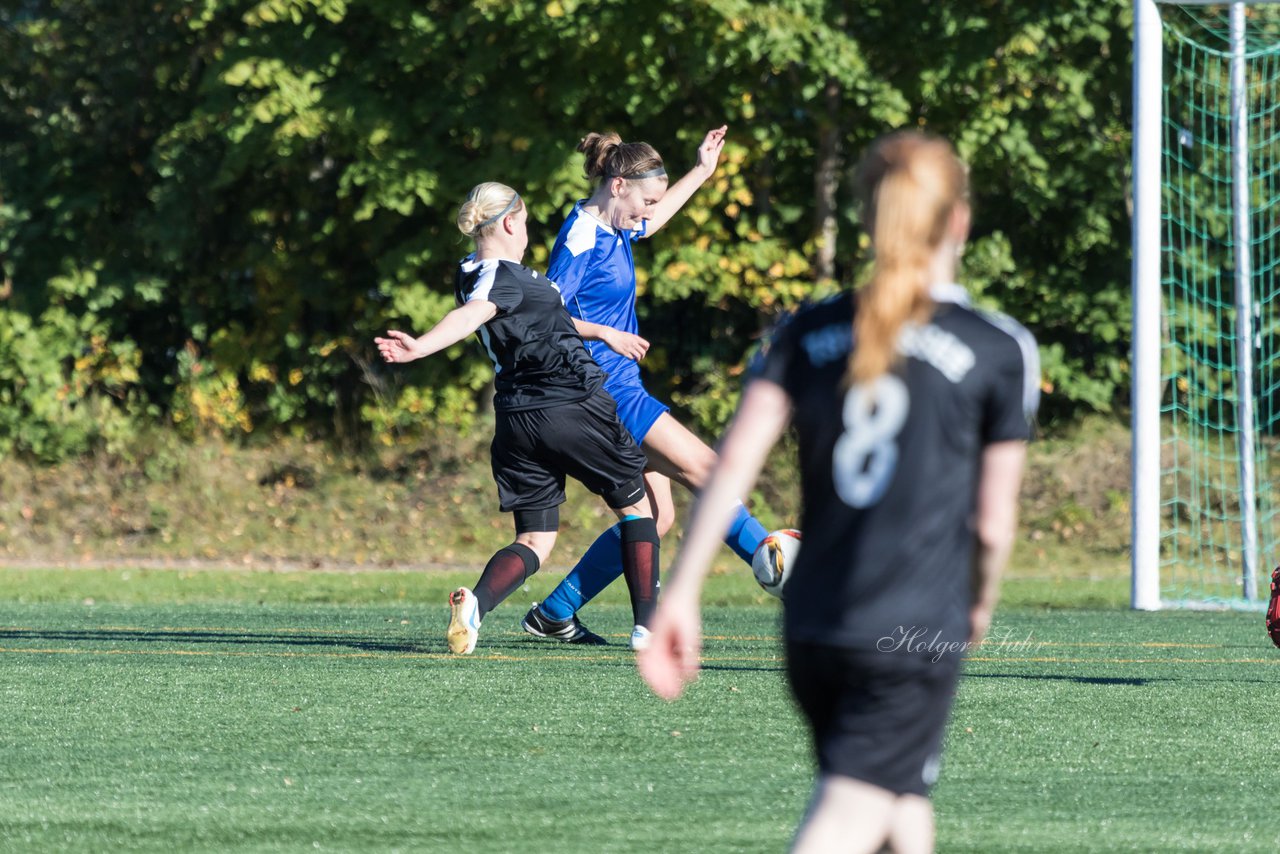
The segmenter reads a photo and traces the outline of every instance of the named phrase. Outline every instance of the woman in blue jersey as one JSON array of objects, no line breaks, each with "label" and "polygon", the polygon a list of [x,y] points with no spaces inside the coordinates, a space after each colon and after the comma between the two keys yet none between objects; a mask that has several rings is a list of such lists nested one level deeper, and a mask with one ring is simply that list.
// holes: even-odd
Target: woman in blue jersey
[{"label": "woman in blue jersey", "polygon": [[[570,314],[576,319],[637,336],[636,277],[631,244],[660,230],[715,171],[725,140],[726,126],[709,131],[698,149],[696,166],[671,186],[661,157],[648,143],[624,143],[617,134],[589,134],[577,148],[584,154],[586,174],[600,181],[590,198],[577,202],[558,233],[547,274],[559,286]],[[704,484],[717,455],[712,449],[669,414],[668,407],[645,389],[636,358],[622,347],[604,341],[589,341],[587,347],[608,376],[605,387],[617,402],[619,416],[651,463],[646,479],[661,536],[672,525],[674,512],[670,480],[696,491]],[[579,632],[571,622],[578,609],[618,576],[616,528],[599,537],[556,589],[527,615],[522,626],[533,635],[574,642],[594,642],[599,639]],[[747,564],[766,531],[740,502],[734,502],[734,517],[725,541]],[[636,589],[628,578],[633,607],[632,648],[643,648],[648,636],[648,623],[658,592],[654,589]],[[639,338],[642,354],[648,343]]]},{"label": "woman in blue jersey", "polygon": [[739,411],[721,444],[720,460],[698,502],[652,626],[651,645],[637,657],[641,674],[658,695],[673,700],[697,674],[701,639],[698,597],[719,535],[729,521],[722,502],[751,488],[771,447],[790,422],[798,435],[804,543],[787,582],[783,627],[789,683],[810,728],[819,771],[813,799],[793,842],[795,852],[928,852],[933,846],[933,814],[928,792],[938,773],[943,735],[964,651],[985,636],[997,598],[998,580],[1013,545],[1019,484],[1038,395],[1039,370],[1034,338],[1010,318],[973,309],[954,276],[969,224],[966,171],[947,142],[915,132],[900,132],[880,140],[863,159],[857,181],[863,223],[871,237],[875,261],[870,280],[854,294],[844,294],[803,310],[777,332],[744,393]]},{"label": "woman in blue jersey", "polygon": [[[446,637],[451,652],[465,654],[474,651],[482,619],[545,563],[555,542],[567,475],[602,497],[620,519],[616,558],[640,584],[657,583],[659,540],[642,476],[647,460],[617,418],[614,401],[603,389],[604,374],[584,347],[582,335],[600,333],[613,338],[606,330],[576,328],[553,282],[519,263],[527,247],[526,209],[517,192],[494,181],[476,186],[457,214],[458,229],[475,240],[476,250],[459,264],[454,291],[458,306],[419,338],[394,330],[375,340],[385,362],[402,363],[429,356],[475,333],[495,365],[495,435],[490,452],[502,510],[514,514],[516,540],[493,555],[473,588],[462,587],[450,594],[451,617]],[[575,629],[588,634],[575,620]]]}]

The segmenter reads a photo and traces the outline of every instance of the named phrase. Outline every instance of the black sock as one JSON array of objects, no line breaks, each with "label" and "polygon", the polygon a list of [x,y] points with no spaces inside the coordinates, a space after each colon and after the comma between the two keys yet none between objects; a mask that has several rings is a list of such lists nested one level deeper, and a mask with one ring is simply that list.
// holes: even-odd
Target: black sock
[{"label": "black sock", "polygon": [[473,590],[481,619],[524,583],[526,579],[539,569],[540,563],[538,556],[533,550],[519,543],[513,543],[494,554],[484,569]]},{"label": "black sock", "polygon": [[656,607],[659,587],[659,538],[655,520],[644,517],[623,521],[620,526],[622,545],[623,573],[630,593],[635,625],[648,627]]}]

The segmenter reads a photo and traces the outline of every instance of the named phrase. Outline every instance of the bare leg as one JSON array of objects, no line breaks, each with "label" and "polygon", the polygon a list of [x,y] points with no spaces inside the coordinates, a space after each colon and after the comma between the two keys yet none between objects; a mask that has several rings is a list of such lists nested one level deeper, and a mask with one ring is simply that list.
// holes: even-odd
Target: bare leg
[{"label": "bare leg", "polygon": [[716,460],[716,452],[669,414],[664,412],[648,431],[642,444],[652,466],[659,472],[680,483],[691,491],[698,492],[706,482],[710,471]]},{"label": "bare leg", "polygon": [[558,532],[551,531],[549,532],[527,532],[518,534],[514,541],[529,548],[538,556],[540,564],[546,562],[557,540]]},{"label": "bare leg", "polygon": [[[704,486],[717,459],[716,452],[667,413],[663,413],[644,436],[643,447],[653,468],[696,493]],[[764,526],[740,505],[734,512],[731,524],[725,535],[725,542],[748,566],[757,547],[766,534]]]},{"label": "bare leg", "polygon": [[670,477],[649,469],[644,476],[647,491],[659,536],[664,536],[673,525],[675,516]]},{"label": "bare leg", "polygon": [[889,848],[897,854],[929,854],[934,850],[935,830],[932,802],[927,798],[916,795],[902,795],[896,800],[889,836]]},{"label": "bare leg", "polygon": [[798,829],[792,848],[793,854],[872,854],[881,850],[889,837],[897,796],[890,791],[846,777],[827,775],[819,780],[804,821]]}]

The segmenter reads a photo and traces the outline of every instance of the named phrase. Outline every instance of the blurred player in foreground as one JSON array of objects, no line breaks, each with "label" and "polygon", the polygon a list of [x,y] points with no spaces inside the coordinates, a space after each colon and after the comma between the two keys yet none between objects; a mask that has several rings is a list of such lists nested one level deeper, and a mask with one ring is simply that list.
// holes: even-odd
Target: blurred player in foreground
[{"label": "blurred player in foreground", "polygon": [[810,726],[819,770],[813,799],[793,842],[796,852],[930,852],[935,835],[929,789],[938,776],[941,745],[964,651],[985,636],[996,604],[999,578],[1013,544],[1019,486],[1038,395],[1039,370],[1035,340],[1008,317],[974,310],[954,276],[970,223],[966,170],[947,141],[913,132],[899,132],[877,141],[860,164],[857,183],[864,225],[872,239],[875,268],[864,287],[805,309],[779,330],[758,364],[720,449],[720,460],[701,496],[652,627],[651,645],[637,657],[641,675],[658,695],[673,700],[698,673],[701,638],[699,596],[716,544],[728,524],[728,501],[752,488],[770,449],[790,422],[799,436],[804,543],[784,593],[784,639],[790,687]]}]

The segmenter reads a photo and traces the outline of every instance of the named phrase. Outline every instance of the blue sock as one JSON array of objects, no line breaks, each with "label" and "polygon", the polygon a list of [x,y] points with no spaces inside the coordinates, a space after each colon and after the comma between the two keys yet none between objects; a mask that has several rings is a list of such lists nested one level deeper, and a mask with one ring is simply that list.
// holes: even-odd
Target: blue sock
[{"label": "blue sock", "polygon": [[591,545],[561,582],[540,605],[543,615],[552,620],[566,620],[573,616],[585,603],[593,598],[622,574],[620,526],[616,524],[600,535]]},{"label": "blue sock", "polygon": [[737,503],[736,513],[724,542],[744,561],[750,565],[754,553],[759,544],[768,533],[758,520],[748,512],[743,504]]},{"label": "blue sock", "polygon": [[[614,525],[597,538],[561,582],[539,606],[544,616],[554,620],[567,620],[622,574],[621,555],[621,537],[619,525]],[[767,533],[762,524],[739,503],[725,542],[748,566],[756,549]]]}]

